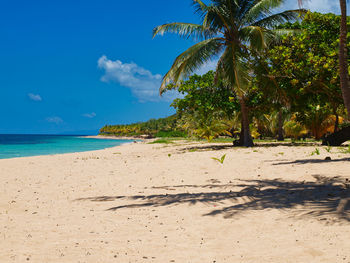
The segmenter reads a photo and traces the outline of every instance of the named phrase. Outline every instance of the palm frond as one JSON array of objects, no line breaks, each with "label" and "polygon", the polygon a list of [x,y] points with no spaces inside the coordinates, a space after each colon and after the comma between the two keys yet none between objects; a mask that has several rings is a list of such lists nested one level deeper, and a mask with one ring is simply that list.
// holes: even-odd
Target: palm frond
[{"label": "palm frond", "polygon": [[232,44],[228,45],[220,58],[218,63],[217,72],[223,79],[223,80],[228,82],[233,89],[234,89],[238,96],[243,96],[245,92],[249,82],[249,70],[246,64],[239,58],[242,57],[236,45]]},{"label": "palm frond", "polygon": [[248,9],[244,15],[242,19],[241,25],[249,25],[253,24],[258,21],[269,16],[273,15],[271,10],[280,6],[286,1],[284,0],[258,0],[254,1],[255,4]]},{"label": "palm frond", "polygon": [[307,13],[307,9],[298,9],[294,10],[289,10],[276,14],[266,17],[252,24],[254,26],[259,26],[268,28],[272,28],[279,24],[281,24],[287,22],[294,21],[301,17]]},{"label": "palm frond", "polygon": [[203,1],[199,0],[193,0],[192,6],[193,5],[195,9],[195,13],[198,13],[203,14],[206,10],[207,6]]},{"label": "palm frond", "polygon": [[260,50],[266,47],[266,44],[265,39],[266,39],[265,35],[268,30],[262,27],[258,26],[249,26],[242,28],[239,33],[240,33],[240,38],[246,42],[250,44],[250,48],[254,50]]},{"label": "palm frond", "polygon": [[206,62],[207,62],[214,56],[220,53],[220,51],[223,47],[221,38],[212,38],[200,42],[194,45],[178,56],[175,60],[171,68],[164,77],[160,89],[160,95],[167,89],[167,85],[172,82],[176,85],[181,78],[185,78],[187,77]]},{"label": "palm frond", "polygon": [[157,35],[163,35],[166,33],[175,33],[179,35],[181,37],[188,39],[188,38],[199,39],[206,39],[210,37],[214,36],[215,32],[207,28],[204,28],[202,25],[189,23],[167,23],[169,24],[164,24],[153,29],[153,38]]},{"label": "palm frond", "polygon": [[206,22],[207,25],[213,30],[220,31],[224,28],[227,30],[231,29],[230,28],[230,20],[225,13],[225,11],[222,7],[213,5],[207,7]]}]

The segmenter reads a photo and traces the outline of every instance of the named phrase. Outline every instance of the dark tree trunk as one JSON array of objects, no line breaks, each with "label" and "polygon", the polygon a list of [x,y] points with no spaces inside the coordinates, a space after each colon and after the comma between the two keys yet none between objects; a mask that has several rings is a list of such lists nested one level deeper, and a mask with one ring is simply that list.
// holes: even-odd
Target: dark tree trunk
[{"label": "dark tree trunk", "polygon": [[339,129],[339,116],[336,112],[335,115],[336,117],[334,129],[334,133],[338,131]]},{"label": "dark tree trunk", "polygon": [[284,141],[284,137],[283,124],[284,122],[283,117],[283,113],[281,108],[278,115],[278,141]]},{"label": "dark tree trunk", "polygon": [[336,146],[340,146],[343,143],[349,140],[350,140],[350,126],[348,126],[324,138],[322,142],[322,145]]},{"label": "dark tree trunk", "polygon": [[339,64],[340,84],[344,101],[344,104],[347,110],[348,116],[348,120],[350,120],[350,95],[349,76],[348,72],[347,49],[347,27],[346,0],[340,0],[341,16],[340,36],[339,55]]},{"label": "dark tree trunk", "polygon": [[244,142],[244,129],[243,120],[241,117],[241,130],[239,140],[239,145],[242,146]]},{"label": "dark tree trunk", "polygon": [[[249,147],[253,147],[254,145],[250,132],[249,123],[250,125],[249,116],[249,110],[245,103],[245,99],[243,98],[240,99],[241,113],[241,123],[242,125],[241,130],[241,134],[240,143],[242,146]],[[243,135],[243,139],[242,137]]]}]

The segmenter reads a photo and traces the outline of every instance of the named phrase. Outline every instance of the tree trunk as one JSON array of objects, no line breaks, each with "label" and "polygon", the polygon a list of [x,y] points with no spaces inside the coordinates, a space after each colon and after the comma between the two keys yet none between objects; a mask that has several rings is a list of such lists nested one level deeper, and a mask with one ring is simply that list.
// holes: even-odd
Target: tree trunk
[{"label": "tree trunk", "polygon": [[283,113],[281,108],[278,115],[278,141],[284,141],[284,137],[283,124],[284,122],[283,117]]},{"label": "tree trunk", "polygon": [[334,129],[334,133],[338,131],[339,129],[339,116],[336,112],[335,115],[336,117]]},{"label": "tree trunk", "polygon": [[339,55],[339,64],[340,84],[342,93],[344,101],[344,104],[347,110],[348,121],[349,119],[350,121],[350,95],[349,76],[348,72],[347,49],[347,27],[346,0],[340,0],[341,16],[340,36]]},{"label": "tree trunk", "polygon": [[[242,126],[240,142],[242,146],[249,147],[253,147],[254,145],[250,132],[249,123],[250,125],[249,116],[249,110],[245,103],[245,99],[243,98],[240,99],[241,113],[242,118],[241,120]],[[243,139],[242,137],[243,134]]]}]

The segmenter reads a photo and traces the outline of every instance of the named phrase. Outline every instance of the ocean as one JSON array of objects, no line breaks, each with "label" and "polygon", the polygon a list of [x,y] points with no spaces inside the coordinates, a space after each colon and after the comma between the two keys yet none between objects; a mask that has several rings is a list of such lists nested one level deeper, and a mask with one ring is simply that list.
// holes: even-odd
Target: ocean
[{"label": "ocean", "polygon": [[85,138],[81,136],[55,135],[36,135],[0,134],[0,159],[45,155],[80,152],[104,149],[120,145],[124,143],[132,142],[132,140],[99,139],[91,138]]}]

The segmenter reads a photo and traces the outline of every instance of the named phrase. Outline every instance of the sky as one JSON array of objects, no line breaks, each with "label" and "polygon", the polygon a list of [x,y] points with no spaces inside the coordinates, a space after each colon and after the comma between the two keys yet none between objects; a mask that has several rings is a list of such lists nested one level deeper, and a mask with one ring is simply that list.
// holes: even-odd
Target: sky
[{"label": "sky", "polygon": [[[91,0],[0,0],[0,133],[39,134],[93,134],[106,124],[124,124],[169,116],[175,112],[170,106],[172,99],[176,97],[176,92],[169,93],[159,98],[158,91],[162,77],[167,72],[176,56],[194,43],[189,40],[184,40],[170,34],[152,39],[152,30],[155,26],[170,22],[199,22],[198,18],[194,15],[190,0],[153,0],[149,1]],[[331,12],[339,14],[339,0],[312,0],[305,6],[311,10],[324,13]],[[297,0],[287,0],[282,9],[297,9]],[[213,61],[197,71],[202,74],[214,67]]]}]

